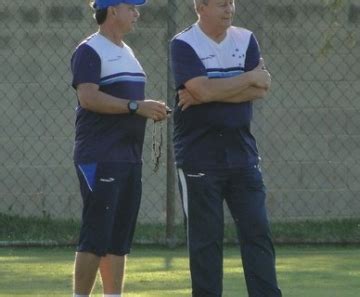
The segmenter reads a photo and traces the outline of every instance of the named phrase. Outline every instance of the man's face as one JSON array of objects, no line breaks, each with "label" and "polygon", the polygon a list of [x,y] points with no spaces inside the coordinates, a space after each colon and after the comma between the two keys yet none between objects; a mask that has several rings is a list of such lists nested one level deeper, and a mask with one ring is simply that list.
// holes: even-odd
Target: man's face
[{"label": "man's face", "polygon": [[203,4],[201,9],[202,13],[202,17],[206,17],[215,25],[222,28],[226,29],[232,25],[233,18],[235,11],[235,5],[234,0],[209,0],[207,5]]},{"label": "man's face", "polygon": [[123,33],[127,33],[132,31],[140,15],[139,11],[138,10],[135,5],[124,4],[120,4],[118,5],[113,7],[112,9],[114,20],[116,24],[116,25]]}]

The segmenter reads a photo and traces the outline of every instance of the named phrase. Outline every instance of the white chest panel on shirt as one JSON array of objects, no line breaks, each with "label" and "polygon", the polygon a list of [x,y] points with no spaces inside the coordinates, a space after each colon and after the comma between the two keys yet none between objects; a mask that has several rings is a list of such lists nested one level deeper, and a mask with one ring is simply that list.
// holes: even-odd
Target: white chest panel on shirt
[{"label": "white chest panel on shirt", "polygon": [[[200,28],[197,23],[188,30],[182,33],[177,38],[189,44],[194,50],[206,68],[210,77],[218,77],[220,73],[216,70],[226,70],[228,75],[226,76],[232,76],[244,72],[247,48],[248,48],[252,32],[245,29],[231,26],[227,31],[227,34],[225,38],[222,42],[218,43],[208,37]],[[230,73],[233,71],[237,73]]]},{"label": "white chest panel on shirt", "polygon": [[94,49],[98,54],[101,60],[101,74],[102,84],[109,84],[114,82],[129,81],[145,81],[145,74],[143,69],[139,62],[134,55],[133,50],[124,43],[123,47],[118,46],[107,39],[103,36],[97,33],[87,44]]}]

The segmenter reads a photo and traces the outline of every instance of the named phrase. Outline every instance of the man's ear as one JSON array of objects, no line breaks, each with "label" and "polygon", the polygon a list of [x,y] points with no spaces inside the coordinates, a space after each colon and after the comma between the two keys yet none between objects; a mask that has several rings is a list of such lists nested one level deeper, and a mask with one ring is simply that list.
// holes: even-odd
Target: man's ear
[{"label": "man's ear", "polygon": [[208,6],[206,4],[202,3],[198,6],[197,13],[199,14],[204,12],[204,9]]}]

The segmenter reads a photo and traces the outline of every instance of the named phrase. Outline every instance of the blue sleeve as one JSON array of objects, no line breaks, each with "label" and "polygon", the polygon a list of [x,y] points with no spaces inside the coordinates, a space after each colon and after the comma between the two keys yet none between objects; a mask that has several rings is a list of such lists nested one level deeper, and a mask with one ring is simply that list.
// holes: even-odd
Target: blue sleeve
[{"label": "blue sleeve", "polygon": [[246,54],[245,67],[245,71],[250,71],[257,67],[259,63],[260,59],[260,50],[259,45],[254,35],[252,34],[250,38],[250,40],[248,48]]},{"label": "blue sleeve", "polygon": [[99,56],[94,49],[87,45],[83,44],[78,47],[74,53],[71,60],[71,68],[73,76],[72,85],[75,90],[79,84],[84,83],[93,83],[99,85],[100,81],[101,71],[101,61]]},{"label": "blue sleeve", "polygon": [[207,76],[207,72],[205,67],[200,59],[192,47],[187,43],[181,40],[173,39],[170,45],[170,52],[171,66],[175,82],[176,89],[180,88],[188,81],[193,78],[203,76]]}]

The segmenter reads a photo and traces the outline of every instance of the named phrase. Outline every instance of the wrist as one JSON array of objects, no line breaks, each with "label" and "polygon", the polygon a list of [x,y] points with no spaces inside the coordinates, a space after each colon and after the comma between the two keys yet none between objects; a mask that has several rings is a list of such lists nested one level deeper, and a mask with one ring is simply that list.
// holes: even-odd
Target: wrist
[{"label": "wrist", "polygon": [[245,87],[250,87],[256,85],[257,85],[257,81],[255,73],[256,70],[252,70],[252,71],[245,72],[243,76],[244,80]]},{"label": "wrist", "polygon": [[133,114],[137,113],[138,109],[139,109],[139,105],[138,101],[134,100],[129,100],[127,105],[129,112],[130,115],[134,115]]}]

